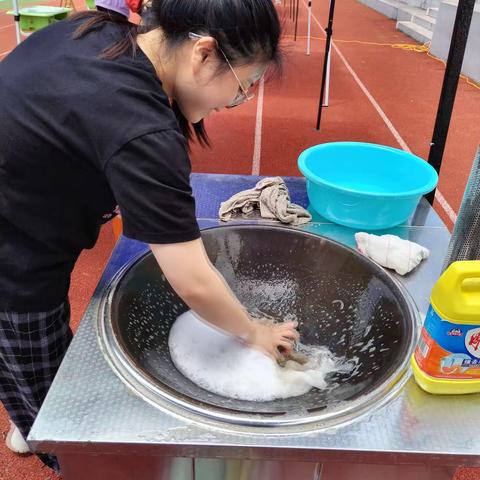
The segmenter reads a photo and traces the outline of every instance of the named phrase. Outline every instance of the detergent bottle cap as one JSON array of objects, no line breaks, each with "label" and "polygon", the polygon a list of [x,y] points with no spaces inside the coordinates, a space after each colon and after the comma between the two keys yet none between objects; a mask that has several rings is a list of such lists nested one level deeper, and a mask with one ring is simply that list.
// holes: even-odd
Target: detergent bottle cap
[{"label": "detergent bottle cap", "polygon": [[433,307],[442,318],[452,323],[469,324],[480,324],[480,260],[472,261],[458,261],[451,264],[441,276],[433,288],[431,296],[431,303]]}]

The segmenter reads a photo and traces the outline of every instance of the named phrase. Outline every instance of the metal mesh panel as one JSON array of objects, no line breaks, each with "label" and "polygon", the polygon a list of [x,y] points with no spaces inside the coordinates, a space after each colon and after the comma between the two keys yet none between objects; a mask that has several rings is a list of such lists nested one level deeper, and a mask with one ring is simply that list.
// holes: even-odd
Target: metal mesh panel
[{"label": "metal mesh panel", "polygon": [[480,148],[479,146],[468,181],[457,220],[454,227],[446,259],[444,265],[444,270],[453,262],[461,260],[480,260]]}]

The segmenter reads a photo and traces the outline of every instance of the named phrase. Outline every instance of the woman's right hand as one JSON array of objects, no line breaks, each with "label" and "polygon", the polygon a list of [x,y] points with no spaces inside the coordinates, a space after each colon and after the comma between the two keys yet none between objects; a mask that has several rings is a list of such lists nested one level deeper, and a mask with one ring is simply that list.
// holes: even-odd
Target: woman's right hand
[{"label": "woman's right hand", "polygon": [[293,352],[294,344],[299,341],[299,335],[296,329],[298,325],[297,322],[290,322],[271,324],[265,324],[253,321],[252,330],[250,334],[245,340],[248,345],[259,350],[268,355],[276,360],[281,360],[284,355],[288,355]]}]

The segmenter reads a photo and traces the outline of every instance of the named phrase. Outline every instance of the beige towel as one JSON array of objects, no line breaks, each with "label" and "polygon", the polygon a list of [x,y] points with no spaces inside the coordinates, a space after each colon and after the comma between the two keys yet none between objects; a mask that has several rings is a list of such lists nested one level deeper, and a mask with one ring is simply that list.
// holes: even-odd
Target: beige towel
[{"label": "beige towel", "polygon": [[255,188],[239,192],[226,201],[221,203],[219,212],[219,216],[222,221],[226,221],[230,220],[233,214],[239,212],[246,214],[251,213],[255,208],[260,208],[260,214],[263,218],[280,220],[283,223],[297,225],[307,223],[312,219],[311,215],[302,207],[291,202],[288,189],[281,177],[272,177],[260,180],[256,185]]}]

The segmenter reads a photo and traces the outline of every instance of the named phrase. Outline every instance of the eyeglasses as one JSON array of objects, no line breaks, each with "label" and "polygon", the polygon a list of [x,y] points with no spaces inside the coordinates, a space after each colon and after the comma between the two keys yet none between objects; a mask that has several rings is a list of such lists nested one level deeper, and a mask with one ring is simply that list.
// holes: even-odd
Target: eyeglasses
[{"label": "eyeglasses", "polygon": [[[223,56],[227,64],[231,70],[236,79],[239,86],[239,90],[236,96],[230,104],[225,107],[228,108],[233,108],[253,99],[256,95],[247,91],[249,90],[244,88],[237,74],[231,64],[226,55],[223,51],[219,46],[217,41],[217,47]],[[196,40],[202,38],[202,36],[191,32],[189,35],[189,39]]]}]

